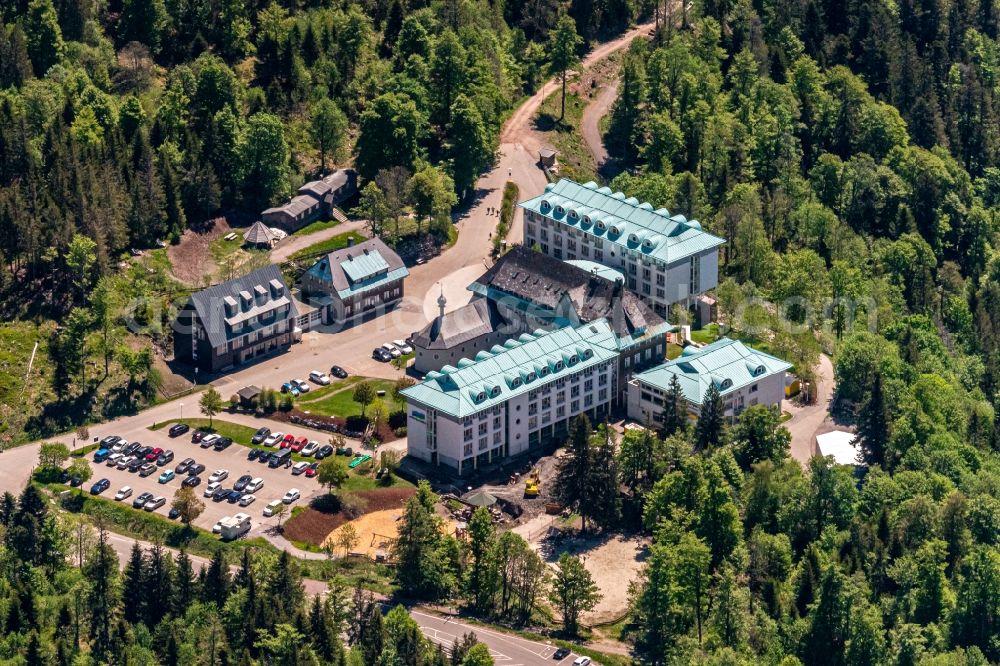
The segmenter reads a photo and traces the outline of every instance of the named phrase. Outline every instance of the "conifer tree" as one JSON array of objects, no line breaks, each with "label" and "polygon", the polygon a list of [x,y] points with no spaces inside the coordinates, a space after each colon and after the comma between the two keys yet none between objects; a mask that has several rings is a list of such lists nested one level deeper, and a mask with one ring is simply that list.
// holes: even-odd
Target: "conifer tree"
[{"label": "conifer tree", "polygon": [[705,450],[722,444],[724,433],[724,414],[725,406],[720,393],[713,381],[709,387],[704,397],[695,432],[695,442],[698,450]]}]

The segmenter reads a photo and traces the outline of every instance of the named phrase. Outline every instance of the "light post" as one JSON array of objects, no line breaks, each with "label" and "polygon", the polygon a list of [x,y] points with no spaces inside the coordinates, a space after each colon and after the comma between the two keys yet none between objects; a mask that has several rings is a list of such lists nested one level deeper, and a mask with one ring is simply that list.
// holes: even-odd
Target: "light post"
[{"label": "light post", "polygon": [[183,411],[184,405],[183,403],[179,403],[180,413],[180,419],[183,420]]}]

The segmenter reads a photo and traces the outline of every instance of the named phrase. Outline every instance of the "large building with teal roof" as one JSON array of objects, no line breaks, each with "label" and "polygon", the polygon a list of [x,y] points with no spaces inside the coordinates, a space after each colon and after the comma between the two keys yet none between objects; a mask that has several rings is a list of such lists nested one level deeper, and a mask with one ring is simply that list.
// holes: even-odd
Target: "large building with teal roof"
[{"label": "large building with teal roof", "polygon": [[303,299],[323,312],[324,324],[340,323],[374,313],[384,312],[396,305],[404,297],[403,283],[408,271],[399,256],[377,237],[330,253],[317,260],[302,276],[300,284]]},{"label": "large building with teal roof", "polygon": [[427,374],[423,381],[402,391],[407,401],[408,454],[433,465],[447,466],[460,475],[487,464],[529,452],[565,435],[571,419],[584,412],[597,420],[610,409],[614,396],[619,353],[617,336],[608,322],[602,319],[575,327],[568,326],[555,330],[522,334],[490,349]]},{"label": "large building with teal roof", "polygon": [[699,222],[638,200],[592,182],[580,184],[567,178],[546,186],[544,193],[518,204],[524,211],[524,244],[529,247],[538,246],[543,253],[562,260],[589,261],[608,267],[624,275],[627,288],[635,292],[664,317],[673,303],[691,304],[696,296],[716,287],[718,282],[718,248],[726,241],[703,230]]},{"label": "large building with teal roof", "polygon": [[646,371],[634,374],[628,383],[628,416],[642,423],[649,422],[655,426],[661,420],[665,400],[673,378],[677,379],[691,415],[695,419],[700,411],[706,395],[713,383],[718,390],[725,404],[725,414],[733,419],[749,406],[760,404],[779,407],[784,397],[785,373],[792,365],[774,356],[754,349],[742,342],[724,337],[704,347],[687,346],[681,356]]}]

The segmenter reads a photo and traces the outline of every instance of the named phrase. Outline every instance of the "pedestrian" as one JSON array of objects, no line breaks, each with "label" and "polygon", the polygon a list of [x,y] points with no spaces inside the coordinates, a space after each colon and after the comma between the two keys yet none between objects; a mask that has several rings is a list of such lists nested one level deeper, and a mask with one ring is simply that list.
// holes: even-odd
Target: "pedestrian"
[{"label": "pedestrian", "polygon": [[512,168],[509,168],[508,171],[508,176],[509,178],[512,177]]}]

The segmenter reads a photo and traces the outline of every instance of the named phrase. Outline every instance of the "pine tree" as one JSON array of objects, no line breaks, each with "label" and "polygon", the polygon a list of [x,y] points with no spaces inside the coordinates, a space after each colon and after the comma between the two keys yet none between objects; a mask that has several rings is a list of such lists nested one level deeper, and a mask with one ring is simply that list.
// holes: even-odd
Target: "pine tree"
[{"label": "pine tree", "polygon": [[183,548],[178,554],[174,574],[173,584],[171,585],[170,606],[174,615],[179,617],[184,615],[188,607],[197,596],[195,576],[191,560]]},{"label": "pine tree", "polygon": [[214,555],[207,569],[202,569],[205,573],[205,579],[202,588],[202,598],[205,602],[214,603],[221,608],[224,604],[228,596],[230,584],[229,573],[221,552],[217,551]]},{"label": "pine tree", "polygon": [[24,30],[27,41],[27,50],[36,76],[43,77],[49,69],[60,61],[63,55],[65,48],[57,14],[51,0],[32,0],[28,8],[28,13],[24,26]]},{"label": "pine tree", "polygon": [[615,445],[611,429],[606,424],[596,433],[601,441],[593,452],[593,461],[588,486],[590,490],[590,498],[580,506],[581,515],[587,514],[596,524],[609,529],[617,526],[621,518],[621,500],[619,494],[619,477],[617,460],[615,454]]},{"label": "pine tree", "polygon": [[704,397],[695,432],[696,447],[700,450],[705,450],[722,444],[724,433],[724,414],[725,406],[720,393],[713,381]]},{"label": "pine tree", "polygon": [[24,656],[24,666],[45,666],[46,660],[42,657],[38,631],[32,631]]},{"label": "pine tree", "polygon": [[676,375],[672,375],[664,401],[664,408],[662,414],[662,425],[664,434],[668,437],[678,432],[683,432],[688,428],[687,405],[679,380]]},{"label": "pine tree", "polygon": [[567,74],[568,70],[577,65],[580,61],[576,51],[582,41],[576,31],[576,22],[567,14],[563,14],[550,34],[549,53],[550,59],[548,68],[550,75],[561,77],[561,109],[559,119],[560,123],[565,117],[565,105]]},{"label": "pine tree", "polygon": [[852,442],[855,446],[860,445],[861,453],[865,462],[869,465],[882,465],[886,462],[885,458],[890,435],[890,419],[881,372],[875,372],[872,380],[872,384],[860,411],[858,417],[857,435]]},{"label": "pine tree", "polygon": [[85,603],[87,613],[91,653],[95,659],[109,661],[115,646],[112,630],[117,624],[116,620],[118,603],[115,592],[118,575],[118,564],[117,557],[108,542],[108,532],[101,528],[98,533],[98,541],[87,564],[86,575],[89,585]]},{"label": "pine tree", "polygon": [[555,495],[564,506],[580,511],[583,522],[583,528],[585,531],[587,517],[582,509],[583,503],[589,501],[591,474],[593,457],[590,444],[592,432],[589,420],[584,413],[571,420],[566,447],[568,452],[559,462],[554,491]]},{"label": "pine tree", "polygon": [[122,595],[123,615],[125,620],[130,623],[137,623],[144,619],[144,609],[146,578],[146,564],[143,552],[138,542],[134,542],[131,551],[129,560],[123,572],[123,586]]}]

